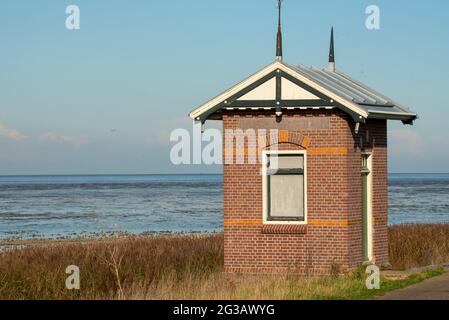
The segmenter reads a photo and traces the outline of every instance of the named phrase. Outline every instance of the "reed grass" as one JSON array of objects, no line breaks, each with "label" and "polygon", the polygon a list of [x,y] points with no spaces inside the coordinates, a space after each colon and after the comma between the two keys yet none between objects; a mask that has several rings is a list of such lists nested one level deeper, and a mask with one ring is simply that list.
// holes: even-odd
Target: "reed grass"
[{"label": "reed grass", "polygon": [[[31,246],[19,250],[7,251],[0,254],[0,299],[113,299],[122,298],[138,289],[140,294],[144,293],[169,275],[176,282],[187,277],[192,277],[219,272],[223,263],[223,238],[220,234],[204,236],[167,236],[133,237],[114,239],[83,240],[81,243]],[[80,274],[81,290],[67,290],[65,286],[65,280],[69,275],[64,272],[69,265],[79,266]]]},{"label": "reed grass", "polygon": [[[231,275],[221,273],[223,262],[223,234],[212,234],[208,235],[177,235],[135,236],[101,239],[83,239],[67,242],[38,242],[38,245],[28,245],[24,248],[0,252],[0,299],[225,299],[263,299],[361,299],[373,297],[386,291],[402,287],[441,273],[440,271],[426,272],[401,280],[392,280],[382,279],[381,291],[370,291],[366,289],[364,281],[365,275],[362,269],[344,275],[327,277],[301,278],[286,275],[282,276],[265,276]],[[406,225],[389,227],[390,251],[390,260],[394,269],[417,267],[449,261],[449,225]],[[80,268],[81,290],[67,290],[65,283],[67,276],[65,270],[68,265],[75,265]]]},{"label": "reed grass", "polygon": [[411,268],[444,263],[449,262],[449,224],[410,224],[408,225],[398,225],[389,227],[389,248],[390,262],[394,269],[402,270]]}]

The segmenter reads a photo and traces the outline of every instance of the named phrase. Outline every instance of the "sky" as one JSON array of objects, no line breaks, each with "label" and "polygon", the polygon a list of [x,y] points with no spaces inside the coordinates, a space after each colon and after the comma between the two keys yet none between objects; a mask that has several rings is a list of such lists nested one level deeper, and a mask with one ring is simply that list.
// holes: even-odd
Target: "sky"
[{"label": "sky", "polygon": [[[275,54],[276,0],[220,0],[124,1],[76,0],[68,1],[38,0],[34,1],[16,0],[0,3],[0,175],[43,174],[208,173],[221,171],[220,166],[173,166],[170,161],[170,132],[177,128],[191,129],[191,120],[186,115],[193,109],[272,62]],[[389,122],[389,172],[449,172],[449,104],[444,97],[449,81],[448,1],[362,0],[320,0],[310,1],[284,0],[283,15],[284,60],[291,64],[326,66],[330,26],[335,28],[336,63],[339,69],[389,96],[417,112],[420,117],[414,126],[405,126],[398,122]],[[380,8],[380,30],[370,30],[365,27],[366,7],[373,4]],[[80,10],[80,30],[68,30],[65,25],[67,5],[76,4]]]}]

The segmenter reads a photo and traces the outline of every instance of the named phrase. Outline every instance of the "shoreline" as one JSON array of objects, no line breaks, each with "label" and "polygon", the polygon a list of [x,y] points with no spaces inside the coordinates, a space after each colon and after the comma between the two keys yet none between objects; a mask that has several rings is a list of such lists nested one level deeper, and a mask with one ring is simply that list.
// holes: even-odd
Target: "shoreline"
[{"label": "shoreline", "polygon": [[195,231],[187,232],[175,232],[165,231],[163,232],[147,232],[136,234],[124,232],[99,233],[85,236],[81,235],[51,238],[41,237],[29,238],[0,238],[0,253],[20,249],[32,247],[48,247],[62,245],[75,245],[97,243],[104,243],[116,241],[161,238],[197,237],[200,238],[215,235],[222,235],[223,231],[217,232],[193,232]]},{"label": "shoreline", "polygon": [[[208,231],[207,230],[199,231],[167,231],[148,231],[137,233],[125,231],[109,231],[89,233],[75,233],[68,235],[53,235],[48,236],[34,235],[30,237],[10,236],[4,237],[0,236],[0,247],[8,245],[40,245],[58,243],[62,244],[101,241],[131,239],[146,238],[161,237],[165,237],[169,236],[173,237],[188,236],[203,236],[223,234],[224,230],[220,230]],[[412,223],[389,224],[388,227],[390,229],[398,227],[402,227],[449,226],[449,221],[445,222]]]}]

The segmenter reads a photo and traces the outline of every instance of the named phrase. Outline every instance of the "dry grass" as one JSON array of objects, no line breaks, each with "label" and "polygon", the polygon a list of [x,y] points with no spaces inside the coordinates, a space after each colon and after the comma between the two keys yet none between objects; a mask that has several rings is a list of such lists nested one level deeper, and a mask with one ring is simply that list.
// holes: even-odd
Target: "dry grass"
[{"label": "dry grass", "polygon": [[[222,235],[212,235],[208,236],[174,236],[130,237],[125,239],[93,240],[75,244],[61,244],[46,246],[33,246],[0,254],[0,299],[71,299],[75,298],[92,299],[113,299],[122,298],[126,295],[133,295],[137,291],[144,295],[162,279],[175,276],[172,280],[176,282],[187,277],[191,277],[219,272],[223,263],[223,244]],[[64,271],[68,265],[77,265],[80,269],[81,290],[68,291],[65,287],[65,280],[68,276]]]},{"label": "dry grass", "polygon": [[426,225],[405,225],[391,226],[389,229],[390,262],[395,270],[408,269],[414,267],[424,266],[449,262],[449,224],[428,224]]},{"label": "dry grass", "polygon": [[[320,277],[307,279],[290,276],[249,276],[227,275],[220,272],[223,265],[223,236],[219,234],[211,235],[159,236],[80,240],[67,243],[61,242],[39,243],[39,245],[0,253],[0,299],[238,299],[348,299],[372,297],[375,293],[367,291],[364,284],[365,275],[362,269],[344,276]],[[406,268],[427,265],[449,261],[449,225],[407,225],[391,227],[389,235],[390,239],[391,262],[395,268]],[[65,268],[70,265],[76,265],[80,268],[81,280],[81,290],[68,291],[65,287],[65,281],[68,276],[65,272]],[[382,289],[386,291],[419,281],[431,275],[424,274],[402,281],[383,280]]]},{"label": "dry grass", "polygon": [[[370,291],[365,288],[365,276],[362,270],[350,274],[335,277],[325,276],[310,278],[304,278],[286,275],[270,276],[233,275],[220,273],[215,273],[198,277],[190,276],[177,282],[171,277],[166,278],[161,281],[145,294],[137,292],[124,297],[128,299],[186,300],[312,300],[321,299],[325,300],[340,299],[365,299],[383,293]],[[390,281],[384,279],[384,283]],[[401,282],[395,282],[401,286]]]}]

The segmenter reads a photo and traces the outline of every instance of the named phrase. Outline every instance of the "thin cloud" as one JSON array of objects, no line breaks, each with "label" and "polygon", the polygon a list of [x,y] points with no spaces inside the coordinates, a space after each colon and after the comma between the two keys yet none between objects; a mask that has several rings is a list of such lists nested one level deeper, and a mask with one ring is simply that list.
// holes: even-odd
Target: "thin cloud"
[{"label": "thin cloud", "polygon": [[74,136],[59,134],[52,132],[48,132],[41,134],[39,139],[43,142],[48,142],[60,144],[77,145],[84,145],[88,143],[88,138],[85,136]]},{"label": "thin cloud", "polygon": [[7,127],[7,126],[1,123],[0,124],[0,136],[5,137],[8,139],[14,140],[15,141],[19,141],[23,140],[27,138],[27,136],[15,129]]},{"label": "thin cloud", "polygon": [[394,145],[394,149],[392,152],[411,155],[417,154],[422,152],[422,149],[426,146],[423,137],[415,131],[408,129],[397,129],[391,131],[390,135],[391,145]]}]

